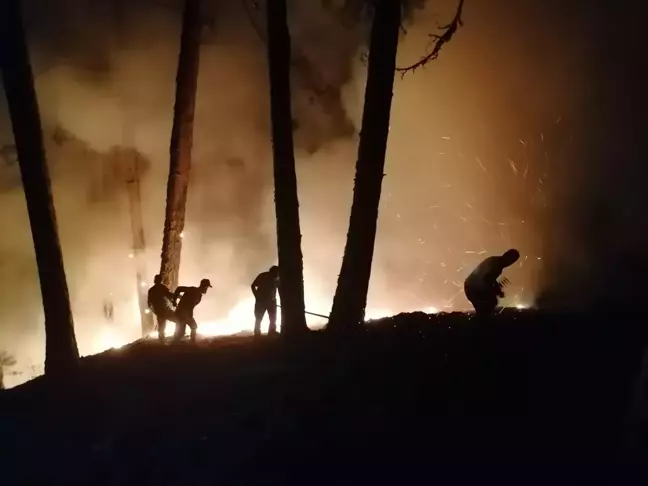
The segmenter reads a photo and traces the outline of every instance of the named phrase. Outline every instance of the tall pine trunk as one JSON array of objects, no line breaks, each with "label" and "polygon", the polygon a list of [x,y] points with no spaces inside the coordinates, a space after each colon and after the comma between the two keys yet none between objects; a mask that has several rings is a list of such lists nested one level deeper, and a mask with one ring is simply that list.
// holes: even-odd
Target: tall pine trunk
[{"label": "tall pine trunk", "polygon": [[381,190],[389,128],[393,85],[400,24],[401,0],[376,0],[371,36],[365,99],[356,170],[353,200],[345,250],[329,322],[329,329],[340,329],[361,323],[364,319],[375,242]]},{"label": "tall pine trunk", "polygon": [[164,283],[171,289],[177,288],[182,244],[182,233],[184,229],[187,194],[191,165],[191,155],[193,140],[193,127],[200,55],[201,31],[200,0],[185,0],[179,58],[176,80],[176,93],[170,151],[170,167],[167,186],[167,197],[160,272]]},{"label": "tall pine trunk", "polygon": [[306,330],[303,277],[303,263],[299,214],[299,204],[295,166],[291,108],[290,71],[291,43],[287,20],[286,0],[268,0],[267,10],[268,52],[274,168],[274,180],[280,289],[282,320],[282,334],[290,336]]},{"label": "tall pine trunk", "polygon": [[9,109],[31,229],[40,283],[45,318],[46,344],[45,373],[51,376],[61,376],[68,373],[77,366],[79,357],[59,237],[43,140],[42,129],[19,0],[3,0],[0,9],[0,44],[2,76]]}]

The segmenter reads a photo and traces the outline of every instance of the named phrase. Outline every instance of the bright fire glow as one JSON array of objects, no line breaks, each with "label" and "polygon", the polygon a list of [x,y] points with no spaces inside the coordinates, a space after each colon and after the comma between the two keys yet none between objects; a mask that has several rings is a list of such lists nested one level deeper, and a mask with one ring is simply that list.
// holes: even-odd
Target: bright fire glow
[{"label": "bright fire glow", "polygon": [[[197,336],[206,338],[244,334],[252,334],[254,322],[253,312],[254,304],[254,297],[249,297],[238,302],[228,313],[226,317],[220,319],[206,320],[198,320]],[[118,349],[132,341],[129,337],[115,329],[105,329],[96,339],[94,349],[98,352],[108,349]],[[375,320],[394,315],[400,313],[388,308],[367,308],[365,315],[367,321]],[[307,314],[306,318],[309,329],[319,329],[325,326],[327,319],[317,316]],[[315,304],[312,309],[320,312],[327,307],[325,299],[307,299],[307,302]],[[435,314],[439,312],[438,307],[429,306],[421,309],[412,309],[399,312],[411,312],[419,311],[429,314]],[[173,337],[176,325],[172,322],[168,322],[165,329],[165,337],[169,338]],[[262,332],[266,333],[269,322],[266,315],[262,324]],[[281,312],[279,311],[277,317],[277,330],[281,330]],[[158,339],[158,331],[152,331],[148,337],[154,339]],[[516,304],[516,309],[525,309],[529,307],[521,304]],[[189,335],[190,331],[187,327],[185,335]]]},{"label": "bright fire glow", "polygon": [[[240,300],[229,311],[225,317],[218,319],[197,319],[198,328],[196,333],[202,337],[214,337],[253,333],[254,319],[253,312],[255,299],[251,296]],[[99,352],[108,349],[119,349],[133,340],[133,332],[127,335],[115,328],[105,329],[93,339],[93,352]],[[306,309],[322,315],[306,314],[306,321],[310,329],[318,329],[324,327],[328,319],[322,316],[330,306],[330,302],[321,295],[306,295]],[[370,321],[396,315],[400,312],[410,312],[419,311],[429,314],[438,314],[440,309],[432,305],[424,308],[395,310],[388,308],[367,308],[365,312],[365,320]],[[139,323],[140,315],[138,300],[136,296],[132,301],[133,309],[133,323]],[[165,337],[170,338],[175,334],[176,324],[168,321],[165,328]],[[525,309],[529,306],[518,302],[517,296],[512,306],[518,309]],[[266,314],[261,326],[262,332],[267,332],[269,321]],[[277,314],[277,331],[281,330],[281,314],[280,309]],[[147,338],[158,339],[157,330],[150,333]],[[445,306],[448,311],[452,311],[452,301]],[[184,335],[191,333],[188,326]],[[140,282],[142,288],[148,285],[144,282]],[[133,258],[133,254],[128,254],[129,258]],[[184,231],[180,236],[184,239]],[[151,313],[147,308],[146,313]]]},{"label": "bright fire glow", "polygon": [[[210,320],[198,322],[198,336],[208,337],[229,336],[237,334],[251,334],[253,330],[254,319],[253,315],[254,297],[241,300],[231,309],[225,318],[217,320]],[[370,309],[365,312],[366,320],[375,320],[396,314],[393,310],[385,308]],[[322,317],[307,314],[306,318],[309,328],[314,329],[322,328],[328,320]],[[165,337],[172,337],[175,331],[175,323],[168,322],[165,331]],[[316,302],[314,309],[320,311],[326,308],[322,300],[307,299],[307,302]],[[266,332],[269,323],[267,315],[262,323],[262,332]],[[281,312],[277,313],[277,330],[281,330]],[[427,307],[423,312],[434,313],[439,312],[435,307]],[[158,338],[158,334],[156,330],[148,336],[154,338]],[[188,328],[185,334],[190,333]],[[322,303],[317,306],[317,302]]]},{"label": "bright fire glow", "polygon": [[118,331],[117,329],[104,327],[92,344],[92,351],[97,352],[101,352],[110,349],[118,349],[129,343],[129,339],[125,334]]},{"label": "bright fire glow", "polygon": [[[88,337],[83,348],[83,355],[89,355],[111,350],[118,350],[138,339],[139,331],[139,310],[137,298],[133,298],[130,304],[132,315],[127,326],[111,325],[103,325],[98,322],[94,322],[93,329],[101,329]],[[229,312],[225,318],[219,319],[198,321],[198,331],[199,337],[207,338],[240,334],[253,334],[253,316],[254,298],[250,297],[239,301]],[[422,308],[396,311],[388,308],[367,308],[366,313],[366,320],[370,321],[395,315],[401,312],[413,312],[418,311],[430,314],[440,313],[439,308],[432,306]],[[5,376],[5,386],[12,387],[43,373],[40,367],[40,371],[24,370],[23,375],[9,374]],[[307,310],[323,314],[330,305],[326,299],[315,299],[307,297]],[[312,329],[322,328],[328,322],[325,318],[306,314],[307,325]],[[171,339],[175,330],[175,323],[168,322],[165,331],[165,336]],[[262,323],[262,332],[267,332],[268,321],[267,316]],[[518,304],[513,306],[519,309],[525,309],[530,307],[524,304]],[[277,328],[281,329],[281,317],[279,312],[277,318]],[[151,332],[148,338],[157,339],[157,332]]]}]

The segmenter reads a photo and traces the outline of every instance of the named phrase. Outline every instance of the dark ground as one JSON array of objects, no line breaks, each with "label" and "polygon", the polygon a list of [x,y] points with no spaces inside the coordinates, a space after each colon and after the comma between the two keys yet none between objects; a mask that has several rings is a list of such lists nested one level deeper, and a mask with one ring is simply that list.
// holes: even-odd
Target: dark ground
[{"label": "dark ground", "polygon": [[0,484],[106,485],[255,484],[307,485],[368,484],[645,484],[636,463],[641,456],[636,440],[640,435],[638,428],[627,428],[626,417],[646,338],[638,317],[627,315],[594,317],[507,311],[486,331],[462,314],[431,316],[413,313],[378,322],[352,336],[336,337],[315,331],[297,345],[266,338],[257,343],[246,336],[164,347],[148,342],[86,358],[78,378],[57,386],[41,378],[0,394]]}]

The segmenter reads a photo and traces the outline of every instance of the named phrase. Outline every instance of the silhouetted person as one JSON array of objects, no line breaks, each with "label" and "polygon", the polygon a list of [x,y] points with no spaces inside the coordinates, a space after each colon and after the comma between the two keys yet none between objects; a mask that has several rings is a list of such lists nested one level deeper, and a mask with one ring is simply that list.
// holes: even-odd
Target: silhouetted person
[{"label": "silhouetted person", "polygon": [[165,336],[166,321],[170,321],[176,323],[176,330],[178,325],[178,320],[173,308],[174,296],[166,286],[162,282],[161,274],[154,277],[154,285],[148,291],[148,295],[147,302],[148,306],[157,318],[158,326],[158,338],[164,344]]},{"label": "silhouetted person", "polygon": [[268,330],[268,334],[276,333],[277,302],[276,298],[279,282],[278,266],[272,266],[269,270],[258,275],[250,286],[255,298],[254,314],[255,318],[254,334],[258,337],[261,333],[261,323],[266,312],[267,312],[270,321]]},{"label": "silhouetted person", "polygon": [[500,282],[498,279],[505,268],[510,266],[516,262],[520,256],[519,252],[515,249],[510,249],[500,256],[495,256],[487,258],[476,267],[466,279],[464,283],[464,289],[466,297],[472,304],[478,316],[482,317],[486,317],[490,316],[498,304],[499,298],[504,297],[503,286],[509,282],[506,278]]},{"label": "silhouetted person", "polygon": [[191,341],[195,343],[197,331],[197,324],[194,318],[193,314],[195,307],[201,302],[203,294],[206,294],[208,288],[212,287],[209,279],[203,279],[198,287],[186,287],[180,286],[176,288],[174,295],[174,303],[181,294],[182,295],[175,311],[178,321],[174,338],[174,341],[179,341],[183,338],[187,325],[191,329],[190,336]]},{"label": "silhouetted person", "polygon": [[114,305],[111,299],[105,299],[103,305],[103,310],[104,316],[107,321],[112,324],[114,320]]}]

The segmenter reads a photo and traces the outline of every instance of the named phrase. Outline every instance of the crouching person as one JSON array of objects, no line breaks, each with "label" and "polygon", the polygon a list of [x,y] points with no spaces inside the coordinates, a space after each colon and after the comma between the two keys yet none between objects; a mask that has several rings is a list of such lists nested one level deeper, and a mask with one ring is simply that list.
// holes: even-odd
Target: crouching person
[{"label": "crouching person", "polygon": [[521,257],[517,249],[510,249],[500,256],[495,256],[487,258],[476,267],[466,279],[464,283],[464,291],[467,298],[473,306],[477,315],[483,318],[487,318],[492,315],[499,302],[499,298],[504,297],[503,287],[508,283],[508,279],[498,280],[504,269],[514,264]]}]

